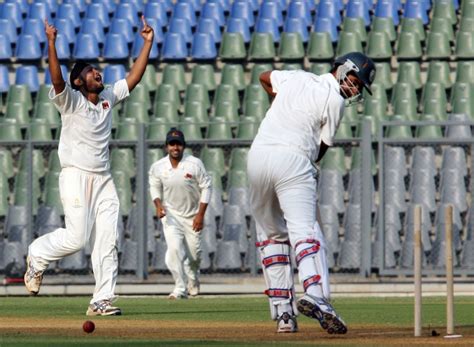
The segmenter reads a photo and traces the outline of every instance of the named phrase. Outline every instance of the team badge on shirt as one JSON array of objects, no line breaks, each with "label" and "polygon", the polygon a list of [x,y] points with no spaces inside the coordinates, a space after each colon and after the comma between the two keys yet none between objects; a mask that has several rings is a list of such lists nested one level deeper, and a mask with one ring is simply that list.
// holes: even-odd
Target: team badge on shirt
[{"label": "team badge on shirt", "polygon": [[103,103],[102,101],[102,106],[104,110],[110,109],[108,108],[110,107],[108,101],[104,101]]},{"label": "team badge on shirt", "polygon": [[187,179],[192,179],[193,176],[191,175],[193,174],[187,173],[185,175],[186,180]]}]

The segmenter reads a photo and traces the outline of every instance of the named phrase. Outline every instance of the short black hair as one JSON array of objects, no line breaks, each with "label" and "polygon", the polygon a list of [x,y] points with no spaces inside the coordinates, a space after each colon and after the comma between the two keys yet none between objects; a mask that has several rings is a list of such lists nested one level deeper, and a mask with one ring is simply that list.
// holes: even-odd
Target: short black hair
[{"label": "short black hair", "polygon": [[80,87],[76,85],[75,86],[74,80],[78,78],[83,70],[87,67],[91,65],[91,64],[87,62],[82,60],[78,60],[73,67],[73,68],[70,74],[70,83],[72,88],[79,91]]}]

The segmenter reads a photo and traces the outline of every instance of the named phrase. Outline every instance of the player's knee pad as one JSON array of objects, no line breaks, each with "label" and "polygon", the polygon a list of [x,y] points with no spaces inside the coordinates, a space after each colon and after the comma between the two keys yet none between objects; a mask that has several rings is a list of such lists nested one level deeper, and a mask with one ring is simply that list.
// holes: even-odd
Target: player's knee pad
[{"label": "player's knee pad", "polygon": [[262,242],[257,242],[257,247],[259,247],[262,261],[262,267],[267,287],[265,294],[269,297],[269,301],[272,319],[276,320],[278,317],[278,306],[283,305],[288,307],[293,311],[288,313],[295,315],[297,314],[296,304],[294,299],[295,295],[294,291],[293,270],[290,257],[290,247],[288,242],[280,242],[272,240],[267,240]]}]

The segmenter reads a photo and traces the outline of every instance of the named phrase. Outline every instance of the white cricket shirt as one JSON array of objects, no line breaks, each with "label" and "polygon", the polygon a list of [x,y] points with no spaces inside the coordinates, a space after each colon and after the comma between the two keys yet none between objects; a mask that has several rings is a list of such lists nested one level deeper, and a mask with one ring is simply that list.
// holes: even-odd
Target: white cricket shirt
[{"label": "white cricket shirt", "polygon": [[126,79],[118,80],[114,85],[105,88],[99,95],[100,100],[96,106],[91,102],[80,92],[73,89],[67,84],[61,93],[56,94],[53,86],[49,93],[49,98],[61,114],[62,122],[61,133],[58,150],[58,154],[62,168],[72,167],[91,172],[103,172],[109,170],[109,142],[112,126],[112,108],[129,95],[129,91]]},{"label": "white cricket shirt", "polygon": [[270,74],[270,78],[273,90],[276,94],[271,106],[261,124],[252,145],[253,148],[265,146],[282,146],[304,154],[314,162],[318,156],[321,140],[330,147],[333,143],[333,139],[344,111],[344,100],[340,93],[340,85],[331,73],[318,75],[300,70],[294,71],[274,71]]},{"label": "white cricket shirt", "polygon": [[201,160],[191,155],[184,155],[176,168],[172,167],[169,156],[164,157],[153,164],[149,171],[149,178],[150,192],[152,200],[159,198],[167,213],[171,213],[183,217],[194,217],[197,213],[199,209],[199,203],[209,203],[211,195],[211,179],[207,172]]}]

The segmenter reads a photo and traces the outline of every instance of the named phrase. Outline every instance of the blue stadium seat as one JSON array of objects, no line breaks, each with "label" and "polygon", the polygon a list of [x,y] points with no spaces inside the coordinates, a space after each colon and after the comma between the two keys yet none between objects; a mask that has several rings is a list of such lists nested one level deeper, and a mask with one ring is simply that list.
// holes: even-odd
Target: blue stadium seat
[{"label": "blue stadium seat", "polygon": [[319,19],[320,18],[329,18],[333,21],[333,25],[337,26],[336,27],[340,25],[342,20],[336,3],[331,0],[321,0],[318,5],[317,14]]},{"label": "blue stadium seat", "polygon": [[336,23],[330,18],[317,17],[315,21],[314,27],[314,31],[317,32],[327,32],[331,35],[331,40],[334,44],[338,40],[339,36]]},{"label": "blue stadium seat", "polygon": [[[69,60],[71,56],[71,51],[69,43],[67,38],[66,35],[58,33],[57,36],[55,45],[57,53],[58,58],[60,61],[63,60]],[[46,42],[44,50],[43,55],[46,58],[48,55],[48,42]]]},{"label": "blue stadium seat", "polygon": [[185,40],[186,44],[190,45],[192,41],[192,28],[190,23],[187,19],[183,18],[175,18],[173,17],[170,21],[168,29],[170,33],[178,33],[182,35]]},{"label": "blue stadium seat", "polygon": [[185,38],[180,33],[176,33],[168,32],[165,36],[162,53],[162,58],[165,60],[185,60],[188,55],[188,51]]},{"label": "blue stadium seat", "polygon": [[18,85],[28,85],[30,92],[37,92],[39,89],[39,85],[38,70],[36,66],[32,65],[23,65],[18,67],[16,71],[15,84]]},{"label": "blue stadium seat", "polygon": [[[135,59],[137,58],[143,46],[144,42],[144,41],[140,33],[141,32],[136,32],[132,47],[132,58]],[[154,60],[158,59],[159,55],[158,43],[154,42],[151,49],[149,57],[150,60]]]},{"label": "blue stadium seat", "polygon": [[421,19],[424,25],[428,24],[429,20],[426,8],[426,4],[424,2],[408,0],[405,4],[404,9],[404,17],[407,18],[417,18]]},{"label": "blue stadium seat", "polygon": [[284,22],[283,21],[283,17],[282,12],[280,8],[280,5],[276,2],[265,1],[260,5],[260,9],[258,15],[259,18],[269,18],[273,20],[277,23],[278,27],[282,27]]},{"label": "blue stadium seat", "polygon": [[165,9],[167,13],[171,13],[173,6],[173,1],[171,0],[150,0],[146,3],[163,3],[165,7]]},{"label": "blue stadium seat", "polygon": [[222,35],[220,29],[219,24],[216,19],[209,18],[205,18],[201,17],[198,23],[196,32],[199,33],[208,33],[212,35],[213,39],[216,44],[220,44],[220,43],[222,39]]},{"label": "blue stadium seat", "polygon": [[232,17],[228,19],[226,29],[227,32],[236,33],[240,33],[242,36],[245,44],[249,43],[251,38],[250,29],[247,20],[246,20],[242,18],[232,18]]},{"label": "blue stadium seat", "polygon": [[284,27],[284,32],[290,32],[299,33],[302,39],[303,43],[307,43],[309,39],[309,33],[306,25],[304,21],[299,18],[295,18],[287,17]]},{"label": "blue stadium seat", "polygon": [[252,8],[250,4],[246,2],[239,1],[235,1],[232,5],[230,13],[230,17],[233,18],[242,18],[247,20],[249,27],[253,27],[255,23],[255,21]]},{"label": "blue stadium seat", "polygon": [[3,61],[9,61],[12,57],[12,50],[11,43],[8,37],[9,36],[3,35],[5,34],[0,34],[0,60]]},{"label": "blue stadium seat", "polygon": [[77,9],[75,5],[74,4],[66,3],[63,2],[58,8],[57,14],[56,17],[56,21],[59,19],[64,19],[69,21],[73,26],[76,29],[80,27],[81,21],[79,16],[77,16]]},{"label": "blue stadium seat", "polygon": [[104,4],[100,3],[92,3],[88,5],[87,4],[86,15],[85,13],[85,18],[96,19],[100,21],[102,25],[103,28],[106,29],[110,26],[110,22],[107,9],[106,8]]},{"label": "blue stadium seat", "polygon": [[114,18],[111,22],[109,30],[110,33],[121,34],[125,39],[127,43],[132,43],[134,39],[134,34],[133,29],[130,25],[128,20],[124,18]]},{"label": "blue stadium seat", "polygon": [[58,1],[56,0],[37,0],[37,2],[39,2],[46,3],[48,6],[50,14],[54,17],[57,11],[58,7]]},{"label": "blue stadium seat", "polygon": [[52,22],[52,19],[48,4],[36,1],[32,3],[30,3],[28,11],[28,18],[31,18],[43,20],[46,18],[49,22]]},{"label": "blue stadium seat", "polygon": [[0,65],[0,93],[4,93],[8,92],[9,88],[10,88],[8,69],[6,65]]},{"label": "blue stadium seat", "polygon": [[224,12],[224,15],[228,15],[230,13],[231,5],[231,0],[207,0],[206,4],[207,3],[219,3],[219,4]]},{"label": "blue stadium seat", "polygon": [[[257,13],[260,5],[259,2],[261,1],[257,0],[235,0],[235,2],[244,2],[249,3],[251,10],[255,13]],[[283,0],[281,1],[285,1],[287,0]]]},{"label": "blue stadium seat", "polygon": [[[65,81],[69,80],[68,70],[66,65],[62,65],[61,63],[60,67],[62,76]],[[46,85],[50,85],[52,84],[51,79],[49,68],[46,68],[45,71],[44,84]]]},{"label": "blue stadium seat", "polygon": [[69,4],[73,4],[79,12],[81,14],[82,14],[86,11],[87,5],[86,0],[63,0],[63,3]]},{"label": "blue stadium seat", "polygon": [[104,29],[100,21],[96,19],[90,18],[84,18],[82,21],[80,29],[80,33],[85,34],[90,34],[94,36],[99,45],[103,45],[105,42],[105,38]]},{"label": "blue stadium seat", "polygon": [[119,2],[122,3],[127,3],[131,4],[135,7],[135,11],[138,13],[138,12],[143,13],[144,9],[144,4],[143,0],[123,0]]},{"label": "blue stadium seat", "polygon": [[162,27],[166,27],[168,24],[168,18],[166,14],[166,8],[164,3],[160,2],[147,2],[146,6],[145,7],[144,14],[147,19],[149,18],[153,18],[157,20],[157,24],[161,26]]},{"label": "blue stadium seat", "polygon": [[17,29],[21,27],[22,23],[22,15],[20,7],[17,3],[2,3],[4,4],[0,4],[0,18],[3,19],[7,19],[13,21],[14,24]]},{"label": "blue stadium seat", "polygon": [[17,59],[26,61],[39,60],[42,58],[42,54],[40,44],[36,36],[32,35],[23,35],[23,34],[19,36],[17,44],[16,51],[15,56],[16,54]]},{"label": "blue stadium seat", "polygon": [[16,29],[14,24],[13,21],[12,21],[5,19],[0,19],[0,33],[8,37],[10,43],[16,42],[18,37]]},{"label": "blue stadium seat", "polygon": [[129,53],[128,44],[123,34],[118,34],[109,32],[106,37],[103,57],[109,60],[123,60],[129,58]]},{"label": "blue stadium seat", "polygon": [[217,51],[215,42],[211,33],[195,33],[193,39],[191,54],[192,59],[197,60],[215,60],[217,56]]},{"label": "blue stadium seat", "polygon": [[28,0],[5,0],[4,3],[16,3],[18,6],[23,16],[24,14],[25,18],[29,7]]},{"label": "blue stadium seat", "polygon": [[369,12],[369,8],[364,0],[349,0],[348,4],[347,5],[346,16],[350,18],[363,18],[366,27],[370,26],[371,22],[371,18]]},{"label": "blue stadium seat", "polygon": [[21,33],[27,35],[32,35],[36,36],[41,45],[42,44],[46,42],[46,35],[44,29],[44,23],[42,20],[34,18],[35,19],[29,18],[27,18],[23,23]]},{"label": "blue stadium seat", "polygon": [[74,43],[76,34],[75,32],[74,23],[68,19],[62,18],[56,18],[55,22],[54,20],[54,25],[57,29],[58,30],[58,34],[62,34],[66,36],[68,42],[71,46]]},{"label": "blue stadium seat", "polygon": [[128,3],[119,3],[116,8],[114,15],[114,18],[123,18],[127,19],[134,28],[137,28],[139,25],[139,20],[138,15],[136,11],[136,9],[132,4]]},{"label": "blue stadium seat", "polygon": [[183,2],[188,3],[192,5],[193,9],[196,14],[200,14],[202,7],[202,5],[201,0],[178,0],[178,2]]},{"label": "blue stadium seat", "polygon": [[126,71],[124,65],[120,64],[110,64],[105,67],[103,73],[104,80],[104,84],[108,84],[110,85],[121,79],[125,78],[126,74]]},{"label": "blue stadium seat", "polygon": [[158,24],[158,20],[154,18],[146,18],[147,24],[153,28],[154,30],[154,42],[160,45],[163,43],[164,37],[163,29],[162,29],[161,25]]},{"label": "blue stadium seat", "polygon": [[399,18],[397,5],[394,1],[390,0],[379,0],[376,5],[375,12],[375,16],[377,17],[388,18],[392,18],[395,25],[398,26],[400,22]]},{"label": "blue stadium seat", "polygon": [[296,18],[303,19],[307,27],[311,26],[312,22],[311,12],[309,3],[310,4],[312,3],[314,7],[314,2],[308,1],[294,0],[292,1],[291,1],[288,7],[287,13],[287,18]]},{"label": "blue stadium seat", "polygon": [[172,18],[175,19],[177,18],[186,19],[194,29],[195,25],[196,27],[197,21],[196,16],[194,11],[194,7],[191,3],[183,2],[176,2],[173,8],[173,13]]},{"label": "blue stadium seat", "polygon": [[211,19],[216,21],[221,28],[225,25],[225,21],[224,10],[222,6],[219,2],[207,2],[203,5],[200,19],[202,20],[203,18],[207,19]]},{"label": "blue stadium seat", "polygon": [[73,54],[74,59],[95,60],[100,56],[99,46],[97,41],[94,35],[90,34],[83,34],[79,33],[76,37]]},{"label": "blue stadium seat", "polygon": [[92,0],[91,3],[100,3],[104,5],[109,15],[113,14],[113,13],[115,10],[116,6],[116,2],[113,0]]},{"label": "blue stadium seat", "polygon": [[255,31],[259,33],[268,33],[272,34],[273,39],[274,43],[278,43],[280,40],[280,33],[276,22],[271,19],[267,18],[259,18],[257,21]]}]

